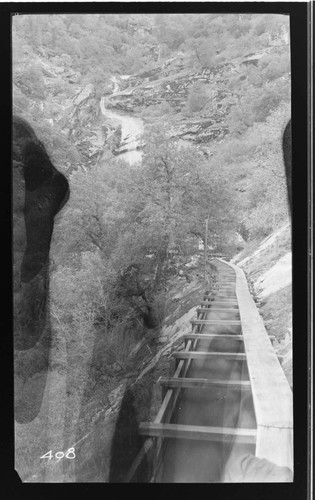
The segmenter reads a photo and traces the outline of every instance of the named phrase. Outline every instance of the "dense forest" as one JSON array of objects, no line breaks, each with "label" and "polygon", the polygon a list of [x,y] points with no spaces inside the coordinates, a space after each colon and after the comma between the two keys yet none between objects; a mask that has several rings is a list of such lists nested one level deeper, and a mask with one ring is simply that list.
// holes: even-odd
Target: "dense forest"
[{"label": "dense forest", "polygon": [[[67,370],[71,370],[72,390],[67,404],[76,406],[77,393],[84,384],[86,400],[95,396],[105,382],[112,388],[114,377],[131,369],[130,350],[143,337],[157,331],[167,314],[166,292],[169,278],[185,274],[185,264],[198,250],[198,242],[204,239],[205,219],[209,221],[209,244],[212,250],[231,256],[262,239],[286,221],[288,217],[285,180],[281,148],[281,135],[290,114],[290,57],[287,16],[242,14],[221,15],[217,14],[91,14],[85,15],[22,15],[13,17],[13,111],[30,123],[45,146],[55,166],[68,177],[71,198],[56,219],[50,255],[51,298],[50,312],[57,338],[67,338],[67,351],[72,353],[71,361],[67,358]],[[106,121],[100,105],[104,98],[109,109],[128,116],[139,116],[145,125],[141,139],[142,160],[130,163],[117,153],[120,139],[118,123]],[[16,375],[26,378],[43,368],[31,363],[25,375],[25,366],[17,355]],[[97,343],[97,353],[87,381],[85,368],[90,362],[89,354]],[[62,354],[54,368],[61,373],[64,368]]]}]

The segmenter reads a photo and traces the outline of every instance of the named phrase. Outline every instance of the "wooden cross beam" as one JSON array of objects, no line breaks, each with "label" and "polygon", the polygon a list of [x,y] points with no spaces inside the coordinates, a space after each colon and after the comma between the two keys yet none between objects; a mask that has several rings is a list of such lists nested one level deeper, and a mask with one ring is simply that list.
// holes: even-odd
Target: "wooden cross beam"
[{"label": "wooden cross beam", "polygon": [[247,390],[247,391],[251,389],[251,384],[249,380],[244,381],[238,380],[222,380],[198,378],[174,378],[160,377],[157,382],[160,385],[164,388],[169,388],[192,389],[208,389],[215,388],[239,390]]},{"label": "wooden cross beam", "polygon": [[144,422],[139,425],[139,432],[141,435],[145,435],[153,437],[167,438],[186,439],[208,441],[231,442],[237,437],[238,443],[251,444],[255,444],[256,440],[256,429],[236,429],[232,428],[199,426],[176,424],[159,424],[148,422]]},{"label": "wooden cross beam", "polygon": [[190,320],[190,322],[194,325],[218,325],[222,326],[227,325],[241,325],[241,321],[239,320],[219,320],[221,319],[215,320],[202,320],[197,319],[195,320]]}]

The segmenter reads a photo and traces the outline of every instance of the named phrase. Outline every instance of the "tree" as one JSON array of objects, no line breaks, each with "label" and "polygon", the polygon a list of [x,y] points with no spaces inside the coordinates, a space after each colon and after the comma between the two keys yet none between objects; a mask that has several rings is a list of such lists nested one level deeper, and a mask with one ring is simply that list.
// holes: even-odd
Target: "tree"
[{"label": "tree", "polygon": [[42,69],[40,65],[35,63],[35,64],[30,63],[22,69],[18,68],[14,69],[14,79],[15,83],[19,88],[23,89],[25,94],[27,94],[31,97],[34,97],[38,99],[45,99],[46,94],[45,84]]},{"label": "tree", "polygon": [[67,261],[69,256],[78,253],[89,251],[99,251],[106,262],[115,250],[122,224],[126,218],[125,212],[128,195],[129,178],[128,165],[116,159],[112,159],[105,165],[96,165],[87,172],[79,171],[72,174],[71,181],[73,188],[71,192],[71,203],[64,214],[59,226],[60,236],[58,240],[60,244],[60,255],[58,251],[56,257],[57,264]]},{"label": "tree", "polygon": [[180,250],[188,237],[192,234],[199,236],[203,234],[203,227],[204,221],[208,216],[212,216],[211,228],[218,229],[218,221],[226,217],[231,204],[229,200],[229,190],[217,170],[210,170],[203,156],[190,147],[179,147],[176,141],[171,138],[166,128],[159,126],[153,126],[145,139],[146,145],[142,165],[135,173],[130,212],[137,214],[133,228],[134,233],[138,235],[136,246],[142,246],[155,255],[158,266],[162,267],[164,262],[176,249]]},{"label": "tree", "polygon": [[237,208],[239,221],[246,225],[246,238],[251,239],[269,234],[273,230],[288,217],[285,177],[281,147],[281,133],[290,113],[289,103],[283,103],[263,122],[257,122],[250,126],[234,137],[230,137],[217,147],[215,154],[211,157],[211,162],[220,165],[221,175],[228,179],[234,190],[234,202]]},{"label": "tree", "polygon": [[270,114],[283,102],[289,102],[290,96],[290,84],[288,79],[279,78],[275,80],[258,87],[249,88],[245,96],[241,98],[238,104],[232,108],[228,120],[231,132],[235,134],[242,134],[245,130],[256,122],[264,122]]},{"label": "tree", "polygon": [[181,44],[185,41],[186,35],[185,26],[186,28],[186,20],[185,16],[176,14],[166,15],[168,14],[156,14],[155,19],[155,32],[156,36],[160,43],[165,43],[171,50],[175,50],[179,48]]},{"label": "tree", "polygon": [[259,69],[262,75],[263,80],[272,81],[280,77],[285,74],[288,74],[290,70],[290,56],[287,51],[281,54],[267,55],[260,59],[259,64]]}]

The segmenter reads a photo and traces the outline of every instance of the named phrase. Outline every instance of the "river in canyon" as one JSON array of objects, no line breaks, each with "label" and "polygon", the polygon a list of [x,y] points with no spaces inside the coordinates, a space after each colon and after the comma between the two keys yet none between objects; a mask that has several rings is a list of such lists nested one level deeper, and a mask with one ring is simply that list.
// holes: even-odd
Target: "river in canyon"
[{"label": "river in canyon", "polygon": [[108,99],[101,97],[100,106],[103,116],[112,121],[117,127],[121,125],[121,143],[122,149],[127,149],[127,151],[119,154],[119,158],[122,158],[130,164],[141,162],[143,153],[142,150],[138,149],[140,144],[139,140],[144,131],[144,125],[143,120],[139,117],[121,113],[112,110],[106,107],[106,102],[118,92],[119,92],[119,86],[115,77],[113,77],[112,80],[114,84],[114,91]]}]

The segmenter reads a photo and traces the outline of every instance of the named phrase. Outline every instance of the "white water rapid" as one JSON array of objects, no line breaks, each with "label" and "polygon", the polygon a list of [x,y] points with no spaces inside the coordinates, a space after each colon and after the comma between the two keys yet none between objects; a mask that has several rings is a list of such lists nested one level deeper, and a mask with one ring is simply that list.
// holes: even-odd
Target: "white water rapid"
[{"label": "white water rapid", "polygon": [[[106,108],[105,101],[105,97],[101,97],[100,106],[102,112],[105,117],[112,120],[116,123],[121,126],[121,130],[122,134],[121,139],[121,144],[128,150],[125,152],[120,154],[119,157],[125,159],[129,164],[133,164],[137,162],[141,162],[142,156],[142,151],[137,149],[140,137],[143,133],[144,129],[144,125],[141,118],[125,114],[121,114],[115,111]],[[112,97],[120,90],[116,79],[114,76],[112,80],[115,86],[114,91],[111,95]]]}]

